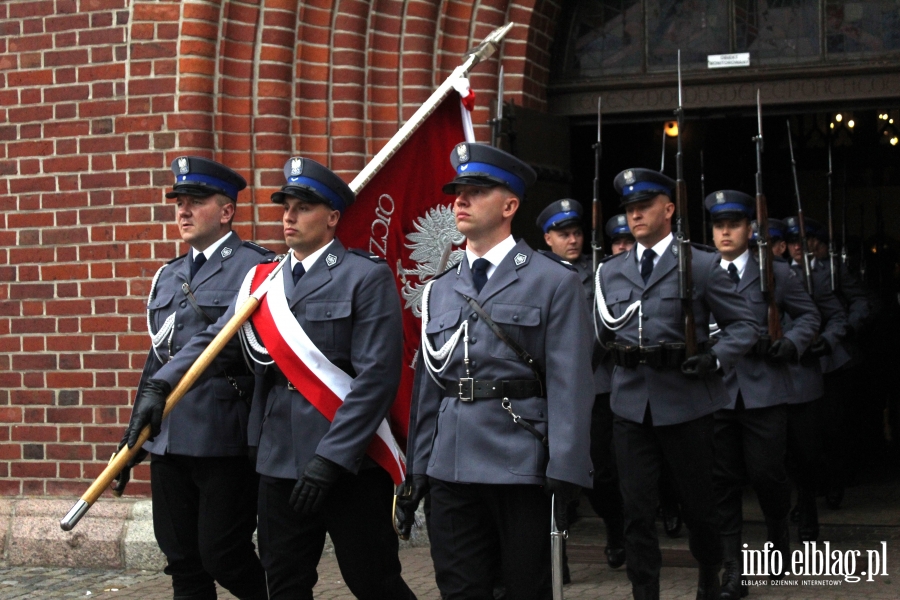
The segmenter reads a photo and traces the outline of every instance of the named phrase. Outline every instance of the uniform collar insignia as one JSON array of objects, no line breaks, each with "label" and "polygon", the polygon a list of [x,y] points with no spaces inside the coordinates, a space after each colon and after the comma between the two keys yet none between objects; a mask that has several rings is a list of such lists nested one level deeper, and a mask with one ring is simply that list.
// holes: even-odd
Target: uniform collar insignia
[{"label": "uniform collar insignia", "polygon": [[516,266],[521,266],[527,260],[527,256],[525,254],[521,253],[517,253],[515,257],[514,258],[514,262]]},{"label": "uniform collar insignia", "polygon": [[325,262],[328,267],[331,267],[335,265],[337,261],[337,256],[331,253],[329,253],[325,258]]},{"label": "uniform collar insignia", "polygon": [[226,246],[222,248],[221,253],[220,253],[222,258],[226,258],[232,254],[234,250],[230,247]]},{"label": "uniform collar insignia", "polygon": [[678,244],[673,242],[670,246],[672,251],[673,255],[678,256]]}]

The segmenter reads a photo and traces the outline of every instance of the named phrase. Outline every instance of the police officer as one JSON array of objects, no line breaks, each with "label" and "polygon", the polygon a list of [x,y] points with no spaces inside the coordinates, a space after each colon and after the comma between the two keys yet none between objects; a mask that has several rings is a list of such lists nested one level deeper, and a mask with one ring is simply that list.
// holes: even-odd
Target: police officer
[{"label": "police officer", "polygon": [[[859,281],[840,258],[836,257],[836,270],[833,290],[847,313],[847,334],[842,342],[851,359],[841,366],[836,366],[833,355],[824,356],[820,359],[825,385],[825,400],[822,438],[825,442],[825,452],[823,456],[825,467],[824,479],[827,507],[834,509],[840,508],[843,499],[846,474],[849,470],[850,445],[848,439],[847,425],[853,420],[852,412],[847,404],[858,391],[857,381],[860,375],[861,353],[858,342],[858,336],[872,319],[873,309],[869,296]],[[827,228],[812,219],[804,219],[815,261],[823,267],[831,290],[832,266],[829,257],[829,240]]]},{"label": "police officer", "polygon": [[[799,364],[790,366],[796,394],[788,404],[788,456],[798,490],[798,502],[796,510],[799,540],[804,541],[816,541],[819,533],[816,493],[819,471],[818,462],[822,447],[819,425],[825,391],[821,358],[831,356],[830,364],[836,369],[851,360],[842,342],[846,334],[847,317],[843,307],[830,288],[829,276],[820,261],[812,259],[810,266],[812,297],[822,317],[818,337],[801,357]],[[784,219],[788,252],[791,258],[791,266],[805,282],[803,251],[798,218],[791,216]],[[785,332],[793,325],[790,319],[786,319]]]},{"label": "police officer", "polygon": [[[718,255],[695,248],[692,257],[694,309],[699,352],[685,359],[684,317],[678,291],[677,247],[673,243],[671,221],[675,208],[671,200],[676,182],[658,172],[647,169],[628,169],[618,174],[614,182],[637,243],[632,250],[607,259],[600,265],[597,303],[616,366],[613,372],[611,402],[615,416],[614,441],[625,511],[627,570],[635,599],[658,599],[661,556],[655,529],[658,476],[664,457],[671,467],[681,500],[684,520],[690,532],[690,550],[700,564],[697,598],[719,598],[719,571],[723,557],[712,482],[713,458],[713,412],[729,402],[720,368],[731,368],[758,338],[754,315],[719,264]],[[715,349],[708,346],[710,312],[723,330]]]},{"label": "police officer", "polygon": [[[612,445],[612,414],[609,405],[611,362],[599,360],[602,353],[598,347],[594,348],[594,388],[595,397],[591,418],[591,458],[594,469],[593,488],[585,492],[594,510],[603,520],[607,531],[606,558],[610,567],[615,568],[621,567],[625,560],[623,511]],[[583,212],[581,204],[573,199],[562,199],[548,205],[537,218],[537,224],[543,233],[545,242],[556,256],[569,262],[575,267],[581,279],[589,306],[593,305],[594,291],[592,261],[591,255],[582,254],[584,239],[581,221]],[[614,216],[607,224],[606,229],[611,241],[630,237],[626,221],[623,228]],[[617,215],[624,221],[624,215]]]},{"label": "police officer", "polygon": [[725,564],[721,596],[723,600],[734,600],[747,595],[747,587],[741,584],[742,487],[748,480],[753,486],[767,524],[768,539],[781,554],[782,560],[790,556],[788,517],[791,492],[785,465],[787,426],[787,402],[794,393],[787,364],[796,361],[812,341],[819,327],[819,314],[796,273],[783,261],[772,261],[774,299],[777,310],[790,315],[795,326],[780,339],[771,340],[768,328],[768,302],[761,290],[761,267],[758,255],[750,252],[749,243],[752,232],[750,220],[755,214],[755,199],[741,191],[721,190],[708,195],[704,204],[710,214],[714,243],[721,256],[720,265],[734,282],[735,289],[748,299],[755,316],[761,340],[733,366],[724,368],[724,379],[729,398],[728,404],[715,413],[715,458],[714,481],[722,530]]},{"label": "police officer", "polygon": [[[397,539],[385,510],[392,500],[392,476],[366,453],[396,396],[401,370],[401,310],[392,274],[385,262],[346,248],[335,237],[335,229],[344,210],[354,202],[354,193],[335,173],[309,158],[294,157],[285,164],[286,183],[271,199],[284,207],[282,222],[286,244],[291,250],[269,295],[281,294],[287,316],[294,318],[313,347],[322,354],[318,363],[328,363],[346,375],[346,396],[331,416],[326,416],[316,398],[307,398],[298,388],[300,379],[285,375],[284,368],[292,363],[280,357],[264,369],[258,369],[249,428],[251,443],[258,447],[256,469],[260,475],[258,512],[260,553],[268,581],[269,599],[311,599],[326,533],[330,533],[341,572],[352,594],[359,598],[389,600],[415,598],[401,577]],[[220,320],[200,335],[157,375],[173,385],[235,312],[234,303]],[[255,334],[244,335],[257,360],[270,363],[276,356]],[[287,336],[296,331],[288,323],[275,325],[279,335]],[[228,352],[223,352],[216,361],[227,359]],[[330,377],[345,378],[335,371]]]},{"label": "police officer", "polygon": [[606,235],[610,240],[610,255],[616,255],[625,252],[630,251],[635,243],[635,240],[628,227],[627,218],[625,214],[619,214],[610,218],[607,222],[605,228]]},{"label": "police officer", "polygon": [[556,259],[533,251],[525,242],[513,240],[510,223],[524,198],[526,187],[537,179],[533,170],[515,157],[485,144],[461,143],[451,152],[451,162],[458,174],[443,190],[457,197],[453,206],[457,228],[467,237],[465,257],[458,266],[433,279],[423,296],[423,333],[412,403],[407,459],[409,474],[398,501],[408,520],[426,490],[431,494],[429,532],[438,588],[445,599],[491,600],[494,562],[499,554],[503,579],[511,599],[524,600],[551,597],[549,518],[553,493],[558,527],[565,530],[566,506],[581,487],[590,487],[593,475],[589,454],[589,427],[593,392],[590,367],[592,327],[579,275]]},{"label": "police officer", "polygon": [[[129,426],[122,443],[133,447],[142,428],[150,423],[153,436],[142,448],[153,456],[150,464],[154,533],[167,561],[166,573],[171,575],[175,599],[207,600],[216,598],[215,580],[240,599],[267,599],[264,573],[251,540],[256,525],[257,477],[247,455],[247,424],[254,377],[242,360],[226,362],[208,370],[162,423],[162,407],[174,383],[161,378],[160,367],[179,356],[186,345],[225,312],[249,269],[274,254],[254,244],[243,241],[231,230],[239,191],[247,187],[244,179],[226,166],[204,158],[183,155],[171,163],[176,182],[166,197],[176,201],[176,224],[190,251],[162,266],[153,279],[147,307],[149,333],[153,344],[142,373]],[[116,492],[121,495],[130,475],[128,468],[118,478]]]}]

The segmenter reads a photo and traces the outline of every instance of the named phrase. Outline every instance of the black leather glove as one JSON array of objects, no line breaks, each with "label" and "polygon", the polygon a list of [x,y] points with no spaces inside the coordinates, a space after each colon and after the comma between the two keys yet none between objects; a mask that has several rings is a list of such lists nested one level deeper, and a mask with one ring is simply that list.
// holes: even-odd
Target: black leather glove
[{"label": "black leather glove", "polygon": [[143,428],[149,424],[151,428],[151,434],[147,441],[152,440],[160,433],[162,420],[166,399],[171,391],[171,387],[165,380],[150,379],[145,384],[136,400],[125,436],[129,449],[134,446]]},{"label": "black leather glove", "polygon": [[682,363],[681,368],[682,373],[691,378],[702,378],[714,372],[718,367],[716,354],[711,350],[699,353],[687,359]]},{"label": "black leather glove", "polygon": [[397,489],[397,510],[395,515],[401,539],[408,539],[415,520],[415,514],[421,501],[429,489],[429,481],[427,475],[421,474],[413,475],[408,473],[405,480]]},{"label": "black leather glove", "polygon": [[807,353],[811,358],[821,358],[819,357],[830,355],[832,351],[830,344],[825,339],[820,337],[808,348]]},{"label": "black leather glove", "polygon": [[580,490],[580,486],[570,482],[554,479],[547,476],[544,488],[547,495],[555,497],[554,508],[554,514],[556,521],[558,531],[564,531],[568,529],[568,505],[575,500]]},{"label": "black leather glove", "polygon": [[325,497],[338,479],[346,470],[340,465],[316,454],[307,464],[305,470],[295,486],[290,498],[290,503],[296,511],[306,516],[313,515],[320,511],[324,503]]},{"label": "black leather glove", "polygon": [[768,356],[771,362],[778,364],[786,364],[790,362],[796,362],[798,358],[798,354],[796,346],[788,338],[781,338],[772,343],[768,351]]},{"label": "black leather glove", "polygon": [[[116,497],[121,497],[124,493],[126,487],[130,480],[131,475],[131,471],[136,465],[141,463],[150,454],[141,447],[132,459],[127,462],[125,466],[111,483],[111,490]],[[117,454],[123,450],[127,443],[127,434],[118,444]]]}]

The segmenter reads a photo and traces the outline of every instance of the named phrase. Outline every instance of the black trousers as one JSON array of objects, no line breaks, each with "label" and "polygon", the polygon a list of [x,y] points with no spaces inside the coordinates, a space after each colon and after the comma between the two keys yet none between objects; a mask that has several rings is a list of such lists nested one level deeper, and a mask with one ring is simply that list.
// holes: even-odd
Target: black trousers
[{"label": "black trousers", "polygon": [[790,509],[790,486],[787,476],[785,461],[787,438],[787,405],[750,409],[745,409],[740,399],[735,410],[719,410],[714,414],[715,424],[715,453],[714,482],[723,536],[738,535],[742,532],[742,487],[748,480],[756,492],[762,512],[767,520],[780,520],[787,516]]},{"label": "black trousers", "polygon": [[814,501],[819,471],[819,461],[822,445],[819,433],[821,418],[822,400],[818,399],[811,402],[788,405],[787,439],[788,463],[789,473],[797,485],[801,500]]},{"label": "black trousers", "polygon": [[853,446],[850,442],[851,432],[858,422],[860,409],[854,410],[853,403],[860,404],[860,391],[857,384],[861,369],[854,367],[840,369],[824,375],[825,393],[822,402],[820,429],[820,437],[823,451],[820,460],[819,474],[823,477],[823,483],[826,490],[846,487],[846,474],[851,472]]},{"label": "black trousers", "polygon": [[660,473],[665,459],[670,466],[682,504],[682,517],[690,532],[689,545],[692,554],[701,565],[712,566],[722,562],[723,554],[712,482],[713,458],[713,416],[709,415],[679,424],[666,426],[654,426],[649,415],[642,424],[615,417],[614,426],[615,449],[624,505],[627,564],[627,573],[635,589],[658,587],[661,559],[655,522],[658,505],[658,488]]},{"label": "black trousers", "polygon": [[592,411],[591,424],[590,453],[594,469],[593,489],[583,490],[596,514],[605,520],[621,522],[624,516],[613,442],[613,414],[610,407],[610,393],[596,395]]},{"label": "black trousers", "polygon": [[203,600],[216,598],[215,580],[239,599],[266,598],[266,585],[264,572],[252,542],[252,535],[256,525],[257,474],[247,457],[195,457],[168,454],[151,456],[151,485],[154,529],[157,541],[168,562],[165,572],[171,576],[175,598]]},{"label": "black trousers", "polygon": [[317,567],[323,550],[326,533],[330,534],[341,573],[353,596],[365,600],[407,600],[415,597],[402,578],[398,552],[399,542],[391,523],[391,506],[394,489],[390,476],[381,468],[361,469],[357,475],[344,473],[325,497],[325,506],[318,514],[306,517],[295,511],[288,502],[296,481],[261,476],[259,487],[259,534],[260,555],[267,574],[270,599],[313,599],[312,590],[318,580]]},{"label": "black trousers", "polygon": [[539,485],[466,484],[446,482],[431,478],[430,482],[431,506],[429,529],[436,581],[443,600],[492,600],[498,560],[509,599],[518,600],[547,600],[552,599],[550,553],[550,527],[551,501]]}]

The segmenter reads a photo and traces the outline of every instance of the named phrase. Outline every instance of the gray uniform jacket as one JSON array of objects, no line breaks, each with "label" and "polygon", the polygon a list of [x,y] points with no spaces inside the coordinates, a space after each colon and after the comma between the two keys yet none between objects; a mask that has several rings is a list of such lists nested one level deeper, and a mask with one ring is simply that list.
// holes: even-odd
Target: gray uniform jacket
[{"label": "gray uniform jacket", "polygon": [[[588,302],[588,306],[592,309],[594,305],[594,284],[592,268],[592,257],[589,255],[582,255],[573,265],[580,276],[585,293]],[[610,393],[611,389],[612,362],[608,360],[603,360],[596,367],[593,374],[594,386],[594,394]],[[598,328],[603,326],[598,323]],[[599,353],[599,348],[594,350]]]},{"label": "gray uniform jacket", "polygon": [[594,397],[590,371],[592,331],[582,285],[576,273],[519,241],[501,262],[480,293],[476,293],[467,260],[433,281],[428,305],[429,317],[426,333],[434,348],[440,348],[468,319],[470,374],[475,380],[534,380],[534,372],[475,314],[463,295],[474,298],[497,325],[530,353],[546,376],[544,396],[511,400],[512,410],[549,438],[549,452],[534,435],[516,423],[497,398],[465,402],[458,400],[459,379],[467,376],[464,361],[465,344],[461,337],[444,370],[436,376],[444,388],[433,381],[421,359],[425,350],[420,348],[412,401],[407,462],[408,471],[450,482],[500,484],[543,484],[546,476],[591,488],[593,473],[589,454],[591,413]]},{"label": "gray uniform jacket", "polygon": [[[365,463],[372,465],[365,453],[378,427],[389,411],[395,399],[400,380],[402,355],[402,327],[400,302],[391,271],[386,264],[348,251],[336,239],[294,287],[290,268],[282,269],[288,304],[297,320],[316,347],[336,366],[353,377],[351,390],[331,422],[298,392],[278,383],[279,371],[273,366],[258,370],[249,429],[250,445],[258,445],[257,470],[260,474],[285,479],[298,479],[309,460],[317,454],[334,462],[354,473]],[[199,355],[235,312],[232,305],[219,321],[194,339],[184,351],[185,356]],[[167,381],[177,381],[190,362],[176,358],[160,372]]]},{"label": "gray uniform jacket", "polygon": [[[846,265],[840,263],[838,258],[839,270],[839,289],[836,295],[847,313],[847,335],[842,342],[845,351],[851,356],[851,360],[837,367],[833,354],[820,358],[823,373],[828,373],[851,363],[856,364],[859,360],[860,351],[854,335],[862,330],[868,322],[872,313],[872,303],[865,289],[856,277],[852,275]],[[825,280],[830,289],[831,266],[829,260],[823,260],[821,264],[825,272]]]},{"label": "gray uniform jacket", "polygon": [[[847,316],[840,302],[831,290],[827,272],[819,261],[815,261],[811,272],[813,279],[813,300],[821,316],[819,336],[827,341],[832,350],[830,357],[832,363],[837,369],[851,359],[842,342],[846,334]],[[789,366],[796,394],[789,403],[794,404],[809,402],[822,397],[825,392],[820,358],[801,358],[800,362]],[[789,315],[783,315],[783,328],[786,334],[795,326]],[[790,267],[799,275],[802,282],[803,272],[802,265],[794,264]]]},{"label": "gray uniform jacket", "polygon": [[[641,423],[649,405],[654,425],[672,425],[699,418],[726,406],[729,400],[721,372],[717,371],[701,379],[687,378],[678,368],[658,369],[642,364],[635,368],[615,367],[612,379],[611,408],[618,417]],[[635,248],[605,260],[600,270],[601,288],[606,304],[613,317],[620,317],[635,300],[642,300],[643,345],[684,342],[684,319],[678,289],[677,260],[674,241],[661,255],[646,285],[640,275]],[[698,344],[709,342],[710,312],[722,331],[715,349],[715,353],[722,368],[732,368],[759,338],[756,319],[744,296],[737,293],[733,282],[719,265],[720,255],[694,247],[692,252],[694,311]],[[603,330],[604,340],[632,346],[639,346],[639,317],[637,313],[618,331]]]},{"label": "gray uniform jacket", "polygon": [[[744,406],[749,409],[773,406],[789,402],[796,394],[791,381],[790,372],[787,365],[774,365],[763,357],[748,353],[739,359],[734,368],[724,368],[726,386],[729,396],[729,404],[724,408],[735,409],[738,393],[742,395]],[[793,328],[784,334],[785,338],[791,341],[797,349],[798,355],[802,355],[812,341],[820,326],[820,316],[812,300],[803,287],[800,277],[785,262],[773,262],[775,303],[781,313],[791,315]],[[766,334],[768,330],[768,305],[760,289],[760,268],[755,254],[751,254],[736,291],[747,298],[756,318],[759,334]]]},{"label": "gray uniform jacket", "polygon": [[[152,331],[156,334],[170,315],[175,314],[170,346],[168,335],[153,352],[151,348],[141,378],[138,393],[148,379],[161,379],[162,362],[179,359],[183,350],[193,338],[209,326],[209,322],[193,308],[182,286],[188,283],[200,309],[214,320],[218,319],[232,303],[248,269],[272,256],[272,252],[250,243],[245,243],[233,232],[199,270],[194,278],[190,281],[191,253],[173,260],[160,272],[147,309]],[[252,374],[238,353],[229,361],[223,361],[206,372],[163,422],[160,435],[142,447],[154,454],[168,453],[193,456],[230,456],[246,454],[248,413],[253,386]],[[194,362],[194,358],[186,358],[187,368]],[[170,382],[174,389],[180,377]]]}]

